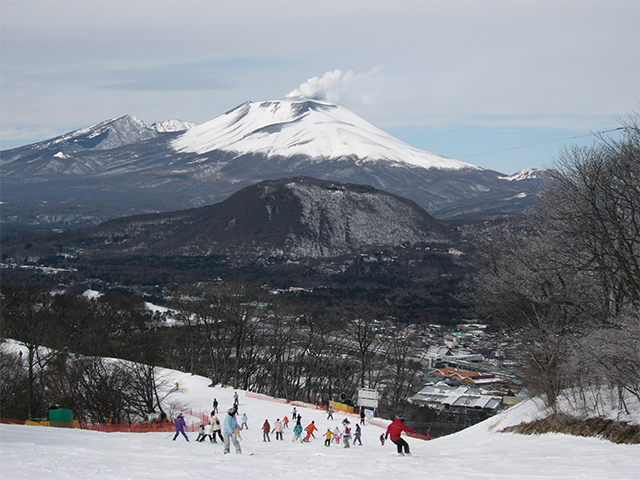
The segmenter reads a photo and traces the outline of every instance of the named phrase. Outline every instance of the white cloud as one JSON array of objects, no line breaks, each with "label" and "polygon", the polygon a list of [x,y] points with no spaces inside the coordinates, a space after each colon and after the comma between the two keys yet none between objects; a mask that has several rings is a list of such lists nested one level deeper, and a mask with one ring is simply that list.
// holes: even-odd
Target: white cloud
[{"label": "white cloud", "polygon": [[381,67],[376,67],[367,72],[359,73],[352,71],[344,73],[340,70],[328,71],[321,78],[317,77],[310,78],[296,89],[291,92],[286,96],[302,96],[313,99],[324,100],[333,103],[343,103],[367,105],[373,104],[379,96],[383,81],[383,76]]}]

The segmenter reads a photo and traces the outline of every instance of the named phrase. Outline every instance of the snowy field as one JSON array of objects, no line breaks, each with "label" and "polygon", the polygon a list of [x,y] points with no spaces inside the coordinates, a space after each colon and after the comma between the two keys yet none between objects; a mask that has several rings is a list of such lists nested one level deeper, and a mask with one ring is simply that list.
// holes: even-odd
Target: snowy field
[{"label": "snowy field", "polygon": [[[240,398],[239,414],[247,413],[249,429],[242,432],[242,454],[223,454],[221,444],[195,443],[196,433],[191,433],[189,444],[181,437],[172,442],[173,433],[106,433],[82,430],[13,425],[0,425],[0,478],[13,480],[41,478],[54,479],[146,479],[205,478],[244,480],[261,480],[414,479],[513,479],[517,480],[534,479],[640,479],[640,445],[616,445],[602,440],[555,434],[536,436],[496,433],[499,429],[534,418],[539,412],[535,403],[528,401],[482,423],[453,435],[429,441],[407,438],[414,456],[399,457],[391,441],[381,446],[378,438],[384,429],[373,424],[363,427],[363,445],[347,449],[335,444],[325,448],[321,435],[329,428],[334,429],[346,415],[334,413],[335,421],[327,421],[324,411],[300,408],[303,427],[314,420],[319,429],[311,443],[292,442],[292,429],[285,430],[284,441],[262,442],[261,426],[266,418],[273,425],[276,418],[291,417],[292,405],[247,397],[243,391],[238,391]],[[210,388],[208,379],[170,371],[166,373],[168,382],[179,382],[180,388],[169,401],[194,410],[210,411],[214,396],[220,403],[220,419],[232,401],[234,390],[227,388]]]}]

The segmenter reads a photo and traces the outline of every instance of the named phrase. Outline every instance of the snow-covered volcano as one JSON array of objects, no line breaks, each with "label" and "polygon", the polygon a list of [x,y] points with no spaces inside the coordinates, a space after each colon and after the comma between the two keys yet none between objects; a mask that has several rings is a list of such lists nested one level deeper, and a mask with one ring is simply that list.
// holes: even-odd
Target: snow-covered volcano
[{"label": "snow-covered volcano", "polygon": [[304,176],[325,180],[369,186],[410,199],[441,219],[467,217],[491,218],[520,213],[533,202],[542,180],[531,174],[510,177],[466,163],[415,148],[379,129],[342,106],[301,97],[287,97],[281,100],[243,104],[201,125],[175,121],[148,126],[131,115],[107,121],[46,141],[2,152],[0,164],[2,187],[2,228],[5,233],[44,228],[72,229],[131,214],[179,210],[218,203],[243,188],[263,181]]},{"label": "snow-covered volcano", "polygon": [[190,129],[171,143],[178,152],[202,154],[217,150],[232,152],[239,154],[259,154],[284,157],[303,156],[315,159],[323,159],[341,157],[355,157],[362,162],[386,160],[393,162],[406,163],[425,168],[462,169],[480,169],[476,166],[415,148],[381,130],[342,106],[303,97],[287,97],[279,101],[248,102],[208,122]]}]

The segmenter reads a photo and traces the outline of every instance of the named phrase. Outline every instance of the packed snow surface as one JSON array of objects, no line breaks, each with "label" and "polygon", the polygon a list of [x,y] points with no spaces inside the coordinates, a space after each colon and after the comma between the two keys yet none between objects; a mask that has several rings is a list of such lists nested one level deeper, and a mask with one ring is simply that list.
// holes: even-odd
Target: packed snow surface
[{"label": "packed snow surface", "polygon": [[341,106],[303,97],[288,97],[282,100],[253,103],[248,102],[210,121],[189,129],[172,143],[176,151],[203,154],[216,150],[228,151],[238,154],[250,154],[259,153],[267,155],[288,157],[298,155],[319,159],[325,158],[356,157],[361,161],[385,160],[401,164],[406,163],[426,168],[457,169],[480,169],[477,166],[417,149],[388,134]]},{"label": "packed snow surface", "polygon": [[[346,415],[336,412],[332,422],[322,410],[298,407],[304,427],[313,420],[320,429],[310,443],[293,442],[291,428],[284,433],[284,441],[276,441],[272,433],[271,442],[262,442],[261,426],[267,418],[273,426],[275,420],[291,414],[294,405],[250,397],[239,390],[239,415],[247,413],[249,429],[242,431],[242,454],[223,454],[221,443],[195,443],[196,433],[191,433],[188,444],[182,437],[173,442],[171,433],[105,433],[83,430],[0,424],[0,456],[3,478],[15,480],[39,478],[88,480],[92,478],[109,479],[143,479],[208,478],[242,480],[324,480],[331,479],[438,480],[471,479],[475,480],[516,479],[520,480],[585,479],[639,479],[640,445],[617,445],[603,440],[556,434],[533,436],[497,433],[504,427],[534,418],[541,412],[535,401],[526,401],[482,423],[456,434],[429,441],[407,438],[413,456],[398,456],[391,441],[381,446],[379,436],[384,430],[384,421],[363,426],[363,445],[347,449],[335,443],[325,448],[321,434],[338,426]],[[220,402],[220,419],[232,403],[234,389],[208,386],[209,379],[177,372],[162,370],[167,384],[179,383],[179,389],[167,400],[167,404],[210,412],[214,396]],[[187,424],[196,418],[186,415]],[[358,419],[350,416],[352,427]]]}]

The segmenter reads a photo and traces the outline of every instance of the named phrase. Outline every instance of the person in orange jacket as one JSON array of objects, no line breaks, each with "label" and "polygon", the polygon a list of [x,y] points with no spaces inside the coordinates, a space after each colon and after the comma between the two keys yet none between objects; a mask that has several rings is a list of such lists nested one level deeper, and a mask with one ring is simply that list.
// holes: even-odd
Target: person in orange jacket
[{"label": "person in orange jacket", "polygon": [[309,442],[311,436],[315,437],[314,432],[317,431],[317,426],[316,428],[315,424],[313,420],[305,429],[307,433],[307,435],[303,438],[302,442]]},{"label": "person in orange jacket", "polygon": [[405,440],[401,437],[402,431],[409,433],[416,433],[412,429],[408,427],[403,423],[404,419],[400,418],[396,418],[388,427],[386,433],[385,438],[391,440],[397,447],[398,454],[402,455],[406,454],[410,454],[409,446]]}]

